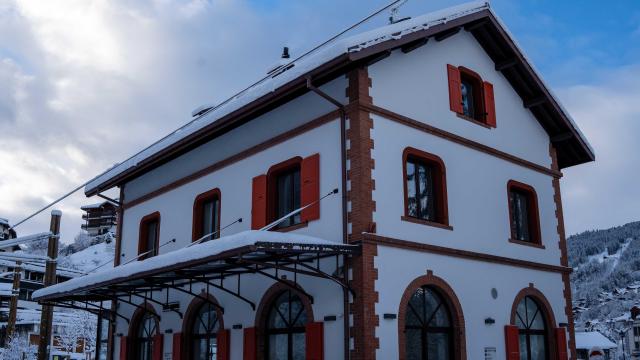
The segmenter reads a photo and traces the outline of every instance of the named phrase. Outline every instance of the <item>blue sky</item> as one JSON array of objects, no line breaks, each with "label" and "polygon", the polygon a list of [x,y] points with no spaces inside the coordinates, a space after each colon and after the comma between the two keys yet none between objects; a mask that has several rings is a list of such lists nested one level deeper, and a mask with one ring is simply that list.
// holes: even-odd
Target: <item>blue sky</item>
[{"label": "blue sky", "polygon": [[[51,0],[39,3],[10,0],[0,3],[0,101],[0,123],[3,139],[0,145],[3,170],[11,176],[0,176],[0,216],[16,221],[57,196],[87,180],[189,120],[190,110],[204,103],[219,102],[262,76],[277,60],[283,46],[289,46],[294,57],[388,3],[380,0],[339,1],[225,0],[154,0],[134,2],[123,0]],[[566,169],[562,184],[568,233],[613,226],[639,219],[640,187],[635,186],[640,174],[640,143],[635,140],[640,131],[639,110],[640,89],[640,1],[559,1],[541,0],[519,1],[496,0],[490,3],[593,144],[598,157],[597,163]],[[79,230],[80,206],[100,199],[86,199],[79,193],[62,203],[64,236],[68,242]],[[400,16],[414,16],[463,2],[447,0],[410,0],[400,11]],[[21,227],[18,232],[29,233],[45,229],[48,219],[46,213]],[[386,12],[361,29],[387,24]]]}]

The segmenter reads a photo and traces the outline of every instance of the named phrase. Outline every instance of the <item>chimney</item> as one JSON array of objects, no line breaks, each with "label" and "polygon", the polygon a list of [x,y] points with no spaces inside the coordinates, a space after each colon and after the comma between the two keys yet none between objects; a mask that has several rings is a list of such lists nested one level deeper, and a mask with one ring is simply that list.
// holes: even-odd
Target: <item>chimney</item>
[{"label": "chimney", "polygon": [[283,50],[283,52],[281,58],[284,59],[288,59],[290,58],[289,49],[288,47],[284,47]]}]

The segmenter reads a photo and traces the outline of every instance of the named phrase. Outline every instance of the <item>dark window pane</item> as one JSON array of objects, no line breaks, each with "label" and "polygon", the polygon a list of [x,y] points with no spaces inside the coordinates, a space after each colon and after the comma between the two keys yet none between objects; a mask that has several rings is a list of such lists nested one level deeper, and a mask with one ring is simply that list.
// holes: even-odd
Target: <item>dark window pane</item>
[{"label": "dark window pane", "polygon": [[431,221],[438,221],[437,216],[437,196],[435,192],[435,182],[436,170],[433,165],[415,160],[411,159],[406,162],[407,194],[407,214],[410,216]]},{"label": "dark window pane", "polygon": [[154,220],[155,221],[149,221],[146,226],[147,226],[146,252],[147,251],[149,251],[149,255],[147,256],[151,256],[156,255],[156,248],[155,250],[157,235],[158,237],[157,231],[158,226],[158,222]]},{"label": "dark window pane", "polygon": [[[295,169],[281,173],[276,176],[276,219],[279,219],[300,207],[300,172],[299,167]],[[278,228],[286,227],[297,224],[302,221],[299,213],[286,219],[278,225]]]},{"label": "dark window pane", "polygon": [[408,203],[407,215],[413,217],[418,217],[417,202],[416,178],[415,175],[415,164],[409,160],[406,164],[407,196]]},{"label": "dark window pane", "polygon": [[405,347],[406,356],[407,360],[422,360],[422,334],[421,330],[408,329],[410,330],[406,330],[405,337],[406,344]]},{"label": "dark window pane", "polygon": [[288,359],[288,334],[275,334],[269,336],[269,350],[268,354],[269,360],[283,360]]},{"label": "dark window pane", "polygon": [[[206,236],[204,235],[211,234],[214,230],[214,203],[213,199],[203,201],[202,206],[201,212],[202,216],[202,223],[201,236]],[[211,239],[212,237],[208,238]]]},{"label": "dark window pane", "polygon": [[449,335],[445,333],[429,333],[427,342],[428,352],[428,360],[450,360],[450,350]]},{"label": "dark window pane", "polygon": [[511,221],[512,231],[516,239],[516,240],[527,241],[531,241],[529,226],[529,197],[526,193],[512,189],[510,192],[510,197],[511,213],[512,217]]},{"label": "dark window pane", "polygon": [[287,360],[305,359],[305,326],[307,323],[307,315],[302,300],[295,294],[290,291],[284,291],[273,303],[269,311],[266,327],[266,336],[267,348],[266,355],[268,359]]},{"label": "dark window pane", "polygon": [[461,83],[462,102],[464,115],[471,118],[475,118],[474,99],[474,88],[471,82],[467,80],[463,79]]}]

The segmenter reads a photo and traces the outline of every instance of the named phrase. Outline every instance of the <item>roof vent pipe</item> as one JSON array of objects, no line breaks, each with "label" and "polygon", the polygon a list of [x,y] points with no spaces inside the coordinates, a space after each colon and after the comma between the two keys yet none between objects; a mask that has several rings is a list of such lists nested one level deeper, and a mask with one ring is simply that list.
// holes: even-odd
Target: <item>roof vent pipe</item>
[{"label": "roof vent pipe", "polygon": [[289,49],[288,47],[284,47],[283,50],[283,52],[281,58],[284,59],[288,59],[290,58]]}]

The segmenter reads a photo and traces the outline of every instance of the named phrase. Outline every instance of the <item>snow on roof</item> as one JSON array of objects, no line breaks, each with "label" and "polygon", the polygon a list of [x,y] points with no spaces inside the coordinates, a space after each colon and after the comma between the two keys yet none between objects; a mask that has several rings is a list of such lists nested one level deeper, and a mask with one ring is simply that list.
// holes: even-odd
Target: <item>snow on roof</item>
[{"label": "snow on roof", "polygon": [[263,231],[246,231],[223,237],[218,239],[183,248],[140,261],[135,261],[125,265],[107,269],[79,277],[48,287],[35,291],[32,296],[34,300],[55,294],[69,292],[89,286],[115,280],[125,279],[141,273],[160,269],[170,265],[172,266],[221,254],[227,251],[253,245],[262,242],[311,246],[318,245],[342,245],[335,242],[298,234]]},{"label": "snow on roof", "polygon": [[292,66],[287,66],[242,92],[208,111],[166,136],[121,163],[115,165],[89,182],[85,187],[85,194],[95,190],[104,183],[130,169],[135,167],[141,162],[155,154],[203,128],[214,123],[223,117],[274,91],[284,85],[318,67],[346,53],[357,52],[379,43],[448,22],[467,15],[490,9],[488,3],[484,1],[475,1],[437,11],[397,23],[385,26],[353,36],[338,40],[298,60]]},{"label": "snow on roof", "polygon": [[[108,201],[103,201],[103,202],[92,204],[81,206],[81,209],[84,210],[96,209],[101,207],[107,204],[115,205],[117,205],[112,203],[114,202]],[[115,201],[120,200],[116,198]]]},{"label": "snow on roof", "polygon": [[12,292],[13,284],[9,282],[0,282],[0,296],[11,296]]},{"label": "snow on roof", "polygon": [[167,148],[201,129],[214,123],[225,116],[272,92],[288,83],[344,54],[357,52],[388,40],[398,39],[412,33],[428,29],[434,26],[444,24],[456,19],[479,12],[487,10],[493,15],[547,89],[554,100],[560,107],[575,130],[590,151],[594,153],[592,148],[574,121],[543,80],[539,73],[533,66],[505,25],[492,11],[488,2],[484,1],[473,1],[426,14],[393,24],[384,26],[345,38],[337,40],[282,68],[243,91],[216,106],[209,104],[200,106],[192,113],[196,118],[124,161],[115,165],[90,181],[85,187],[85,193],[89,193],[98,189],[101,185],[115,177],[135,167],[141,162]]},{"label": "snow on roof", "polygon": [[617,348],[617,345],[611,341],[599,332],[595,331],[591,332],[575,332],[576,348],[581,349],[590,350],[595,347],[599,347],[603,349],[612,349]]},{"label": "snow on roof", "polygon": [[4,218],[0,218],[0,224],[5,225],[9,225],[8,219]]}]

